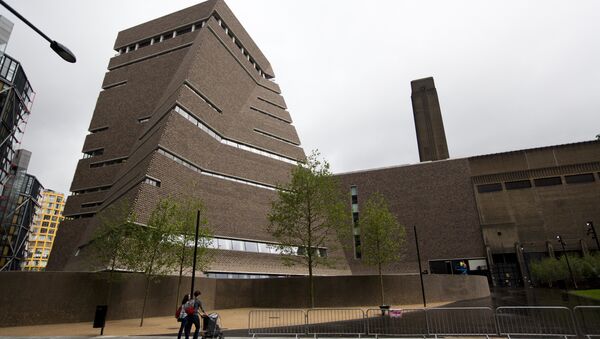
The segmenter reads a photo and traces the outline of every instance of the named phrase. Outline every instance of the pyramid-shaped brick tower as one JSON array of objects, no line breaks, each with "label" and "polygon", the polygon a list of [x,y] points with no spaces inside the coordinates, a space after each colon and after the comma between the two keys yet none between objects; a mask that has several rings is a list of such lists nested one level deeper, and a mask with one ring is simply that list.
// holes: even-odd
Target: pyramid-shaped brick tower
[{"label": "pyramid-shaped brick tower", "polygon": [[124,199],[131,201],[139,222],[143,225],[160,197],[177,195],[194,187],[193,194],[202,199],[219,248],[211,272],[271,274],[304,273],[301,268],[285,268],[275,253],[269,253],[268,243],[273,240],[265,230],[270,203],[275,197],[275,184],[288,181],[290,171],[305,155],[278,85],[273,81],[274,73],[268,61],[223,1],[211,0],[119,32],[114,48],[119,54],[111,58],[83,148],[84,158],[79,161],[73,180],[65,211],[66,220],[61,224],[49,264],[48,270],[90,270],[85,250],[99,222],[96,213]]}]

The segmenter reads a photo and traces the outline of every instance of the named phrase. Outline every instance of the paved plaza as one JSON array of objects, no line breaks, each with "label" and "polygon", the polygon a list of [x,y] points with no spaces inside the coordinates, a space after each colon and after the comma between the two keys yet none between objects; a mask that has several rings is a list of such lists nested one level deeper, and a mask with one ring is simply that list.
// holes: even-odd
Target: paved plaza
[{"label": "paved plaza", "polygon": [[[179,323],[175,320],[174,316],[167,316],[163,317],[153,317],[145,318],[143,327],[139,326],[140,318],[107,321],[104,331],[104,336],[111,336],[115,337],[126,336],[130,337],[135,336],[157,336],[164,335],[172,337],[177,334],[179,327]],[[58,324],[48,324],[33,326],[7,327],[0,328],[0,338],[5,337],[27,337],[29,336],[39,338],[40,336],[49,337],[94,337],[100,335],[100,329],[92,328],[92,321],[87,322]],[[210,313],[215,312],[219,314],[221,319],[221,326],[226,333],[226,337],[237,336],[248,336],[248,316],[251,308],[238,308],[240,309],[209,310]],[[394,305],[393,308],[403,308],[407,309],[422,308],[422,304],[417,305]],[[377,308],[377,306],[362,306],[357,308],[365,310],[372,308]],[[443,303],[427,304],[432,307],[445,305]]]}]

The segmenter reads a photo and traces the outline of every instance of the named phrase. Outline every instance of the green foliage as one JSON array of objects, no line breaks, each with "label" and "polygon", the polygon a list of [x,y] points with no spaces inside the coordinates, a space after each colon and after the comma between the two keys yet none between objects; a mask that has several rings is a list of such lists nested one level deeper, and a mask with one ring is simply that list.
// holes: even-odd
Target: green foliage
[{"label": "green foliage", "polygon": [[[546,258],[531,263],[530,268],[531,274],[533,278],[542,283],[550,285],[558,281],[571,279],[568,268],[565,256],[563,255],[558,260],[553,258]],[[600,277],[600,254],[587,255],[582,257],[575,255],[569,254],[568,258],[575,281],[582,281],[586,279],[591,279]]]},{"label": "green foliage", "polygon": [[207,222],[205,210],[201,200],[189,197],[183,199],[173,200],[174,208],[173,218],[171,222],[173,226],[173,235],[170,240],[173,244],[173,254],[179,263],[179,267],[183,269],[187,267],[191,268],[193,257],[196,219],[198,210],[200,213],[200,217],[199,238],[197,250],[197,270],[205,270],[209,265],[213,258],[208,249],[212,241],[212,233]]},{"label": "green foliage", "polygon": [[[146,287],[140,326],[143,325],[145,307],[149,286],[149,282],[159,275],[173,273],[177,268],[181,268],[191,260],[185,261],[186,257],[192,257],[184,247],[189,244],[189,240],[194,238],[195,232],[195,220],[198,209],[202,209],[202,204],[199,200],[187,199],[183,201],[168,197],[160,200],[150,216],[147,226],[141,228],[130,236],[130,254],[127,258],[126,265],[134,270],[143,272],[146,276]],[[203,240],[199,244],[197,257],[201,258],[197,262],[199,268],[208,262],[205,257],[208,240]],[[210,234],[206,227],[202,227],[202,235],[204,239]]]},{"label": "green foliage", "polygon": [[579,296],[593,299],[598,300],[600,300],[600,289],[593,289],[589,290],[585,290],[571,291],[568,293]]},{"label": "green foliage", "polygon": [[531,274],[534,279],[542,283],[552,286],[553,283],[560,280],[564,280],[568,275],[567,267],[562,265],[558,260],[554,258],[549,257],[538,261],[531,262],[530,267]]},{"label": "green foliage", "polygon": [[385,305],[382,272],[382,266],[397,261],[401,258],[401,251],[404,245],[406,236],[405,228],[399,224],[396,218],[390,211],[387,203],[381,194],[375,192],[367,201],[364,208],[362,209],[360,226],[361,228],[361,248],[363,256],[363,262],[368,265],[377,266],[380,279],[381,305]]},{"label": "green foliage", "polygon": [[362,209],[360,226],[361,228],[361,233],[363,260],[365,264],[374,266],[383,265],[397,261],[401,258],[401,251],[405,243],[406,237],[406,232],[404,227],[399,224],[395,216],[389,210],[388,205],[383,196],[378,193],[374,193],[367,201],[364,208]]},{"label": "green foliage", "polygon": [[[145,294],[142,309],[140,326],[143,325],[145,306],[150,282],[163,274],[170,274],[179,271],[181,277],[184,267],[190,267],[193,259],[193,245],[195,233],[196,215],[198,210],[203,211],[201,200],[191,198],[179,199],[168,197],[159,201],[145,226],[135,223],[136,217],[131,211],[131,205],[126,201],[111,205],[99,215],[101,225],[94,239],[90,245],[94,253],[93,257],[100,262],[109,262],[112,271],[116,268],[145,273],[146,279]],[[200,227],[197,260],[197,269],[202,270],[208,266],[211,258],[208,254],[207,248],[210,243],[211,232],[207,226],[206,220],[202,218]]]},{"label": "green foliage", "polygon": [[592,255],[587,255],[583,257],[582,272],[584,277],[589,279],[600,278],[600,253],[597,252]]},{"label": "green foliage", "polygon": [[173,244],[172,254],[179,263],[179,276],[176,296],[175,301],[175,307],[179,306],[182,277],[184,272],[190,272],[192,268],[195,236],[195,228],[198,210],[200,213],[199,237],[196,258],[196,269],[202,271],[208,268],[213,258],[213,252],[208,250],[211,243],[212,234],[209,228],[204,207],[201,201],[192,197],[187,197],[176,201],[174,217],[172,222],[174,226],[174,235],[170,236]]},{"label": "green foliage", "polygon": [[285,263],[290,265],[298,263],[308,267],[309,275],[309,293],[310,305],[314,306],[313,280],[312,278],[313,268],[321,264],[326,265],[334,265],[330,258],[319,256],[317,248],[327,246],[330,252],[333,250],[331,239],[340,236],[349,229],[349,215],[345,201],[340,194],[339,185],[330,171],[329,165],[325,160],[320,161],[318,151],[313,151],[307,159],[306,164],[296,166],[291,172],[291,181],[287,184],[278,187],[277,200],[272,203],[272,209],[268,217],[270,222],[267,228],[268,232],[274,236],[280,244],[278,248],[283,256]]},{"label": "green foliage", "polygon": [[127,240],[130,234],[134,233],[138,226],[135,224],[136,216],[132,211],[131,205],[128,200],[120,200],[101,211],[98,215],[100,225],[96,230],[87,250],[91,252],[86,258],[93,261],[95,265],[104,268],[108,268],[112,271],[118,268],[124,268],[123,265],[129,255],[129,249],[127,245]]},{"label": "green foliage", "polygon": [[171,240],[177,233],[177,229],[174,221],[177,217],[177,203],[170,198],[160,200],[155,208],[152,212],[146,226],[140,225],[137,231],[129,236],[129,251],[130,255],[126,258],[126,266],[132,270],[144,273],[152,278],[157,274],[168,273],[177,263],[172,251],[175,246]]}]

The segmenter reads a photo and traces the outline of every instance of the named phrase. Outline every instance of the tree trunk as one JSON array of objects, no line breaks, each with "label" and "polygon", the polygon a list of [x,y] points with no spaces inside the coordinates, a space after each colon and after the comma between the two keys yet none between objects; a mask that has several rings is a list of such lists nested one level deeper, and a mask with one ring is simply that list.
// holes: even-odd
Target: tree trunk
[{"label": "tree trunk", "polygon": [[313,270],[312,245],[313,236],[312,231],[312,218],[311,199],[310,188],[308,183],[306,187],[307,193],[307,207],[306,213],[307,221],[307,244],[306,249],[308,257],[309,279],[309,299],[310,308],[314,308],[314,293]]},{"label": "tree trunk", "polygon": [[381,263],[378,263],[379,280],[380,280],[381,304],[379,305],[385,305],[384,294],[384,290],[383,279],[382,274]]},{"label": "tree trunk", "polygon": [[312,259],[309,255],[309,298],[310,308],[314,308],[315,303],[314,302],[314,289],[313,274]]},{"label": "tree trunk", "polygon": [[115,266],[115,257],[113,256],[111,265],[111,269],[109,273],[108,288],[106,300],[105,305],[106,303],[107,308],[107,312],[106,317],[108,316],[108,312],[109,310],[108,306],[109,306],[112,293],[113,277]]},{"label": "tree trunk", "polygon": [[176,304],[175,306],[176,308],[180,306],[179,301],[180,303],[180,289],[182,278],[182,274],[184,261],[185,255],[185,238],[184,236],[184,241],[183,243],[181,257],[179,274],[178,281],[176,297]]},{"label": "tree trunk", "polygon": [[144,297],[141,315],[140,327],[142,327],[144,318],[145,308],[147,300],[150,279],[152,275],[153,271],[153,264],[155,256],[156,256],[157,248],[155,248],[153,252],[153,254],[151,258],[148,271],[146,276],[146,280]]},{"label": "tree trunk", "polygon": [[380,289],[381,305],[385,305],[384,294],[384,290],[382,272],[381,264],[382,260],[381,261],[382,256],[379,237],[378,236],[376,243],[377,254],[378,262],[378,271],[380,283]]},{"label": "tree trunk", "polygon": [[146,278],[145,290],[143,302],[141,317],[140,326],[141,327],[143,326],[144,316],[145,309],[149,287],[150,275],[147,275]]}]

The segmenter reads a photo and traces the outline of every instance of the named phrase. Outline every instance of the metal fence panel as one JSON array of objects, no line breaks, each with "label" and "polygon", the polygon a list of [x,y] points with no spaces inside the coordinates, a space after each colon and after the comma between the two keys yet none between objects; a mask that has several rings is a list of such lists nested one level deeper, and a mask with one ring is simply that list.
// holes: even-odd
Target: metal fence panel
[{"label": "metal fence panel", "polygon": [[495,335],[498,333],[493,309],[488,307],[443,307],[441,308],[432,308],[426,310],[427,325],[430,335]]},{"label": "metal fence panel", "polygon": [[571,311],[567,307],[547,306],[514,306],[510,307],[498,307],[496,310],[496,316],[500,335],[542,335],[565,336],[577,336],[577,332]]},{"label": "metal fence panel", "polygon": [[275,310],[251,310],[249,314],[249,334],[255,335],[258,334],[279,334],[296,335],[306,333],[306,314],[303,310],[293,309],[279,309]]},{"label": "metal fence panel", "polygon": [[588,336],[600,336],[600,306],[575,306],[573,311],[578,327],[583,335]]},{"label": "metal fence panel", "polygon": [[424,336],[428,334],[425,309],[391,309],[387,312],[383,313],[380,309],[368,309],[366,315],[367,335],[374,335],[420,336]]},{"label": "metal fence panel", "polygon": [[311,309],[307,311],[307,334],[351,334],[358,335],[366,333],[363,310],[359,309]]}]

